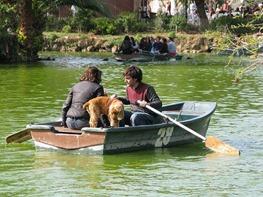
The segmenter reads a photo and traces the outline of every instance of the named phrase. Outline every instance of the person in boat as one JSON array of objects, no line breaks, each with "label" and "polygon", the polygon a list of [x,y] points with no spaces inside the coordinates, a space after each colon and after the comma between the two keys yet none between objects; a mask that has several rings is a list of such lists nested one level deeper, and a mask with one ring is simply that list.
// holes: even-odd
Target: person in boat
[{"label": "person in boat", "polygon": [[176,55],[176,46],[173,38],[171,37],[169,37],[167,47],[168,45],[168,53],[171,57],[175,57]]},{"label": "person in boat", "polygon": [[133,53],[133,49],[131,41],[129,36],[127,35],[126,35],[118,51],[119,53],[126,54],[131,54]]},{"label": "person in boat", "polygon": [[163,121],[163,119],[154,113],[145,108],[146,105],[149,105],[154,108],[159,110],[162,106],[162,103],[153,86],[147,84],[142,81],[142,70],[136,66],[132,65],[125,69],[123,74],[126,85],[127,83],[126,94],[126,98],[117,98],[125,104],[130,104],[131,108],[131,111],[125,111],[124,119],[121,123],[122,126],[127,125],[133,126],[142,125],[148,125],[156,123],[159,123]]},{"label": "person in boat", "polygon": [[162,46],[159,52],[161,53],[159,54],[168,54],[168,50],[167,39],[166,38],[162,38],[161,40]]},{"label": "person in boat", "polygon": [[152,47],[152,45],[149,37],[143,37],[140,41],[139,46],[139,50],[141,50],[143,52],[150,52]]},{"label": "person in boat", "polygon": [[162,49],[162,44],[160,40],[161,39],[160,36],[157,36],[152,46],[151,53],[155,54],[159,54],[160,52],[161,47]]},{"label": "person in boat", "polygon": [[81,129],[81,128],[89,126],[88,124],[89,120],[89,116],[85,109],[83,109],[83,104],[92,99],[98,96],[104,96],[104,89],[102,85],[100,85],[102,72],[96,67],[94,66],[89,66],[84,72],[80,78],[80,81],[73,86],[69,92],[67,97],[62,108],[62,126],[67,127],[73,129]]},{"label": "person in boat", "polygon": [[139,46],[135,40],[134,37],[130,37],[130,39],[132,47],[132,51],[136,53],[137,52],[139,52]]}]

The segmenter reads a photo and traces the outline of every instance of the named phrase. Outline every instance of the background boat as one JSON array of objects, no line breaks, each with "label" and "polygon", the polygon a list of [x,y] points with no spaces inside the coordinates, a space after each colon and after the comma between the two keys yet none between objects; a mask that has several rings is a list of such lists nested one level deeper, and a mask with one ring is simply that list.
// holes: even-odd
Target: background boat
[{"label": "background boat", "polygon": [[120,61],[129,61],[142,62],[159,61],[165,61],[173,59],[176,60],[182,60],[183,55],[178,55],[178,54],[174,57],[167,54],[168,53],[162,54],[154,54],[147,51],[148,52],[144,52],[144,51],[142,52],[129,54],[115,53],[114,52],[115,58],[115,60]]}]

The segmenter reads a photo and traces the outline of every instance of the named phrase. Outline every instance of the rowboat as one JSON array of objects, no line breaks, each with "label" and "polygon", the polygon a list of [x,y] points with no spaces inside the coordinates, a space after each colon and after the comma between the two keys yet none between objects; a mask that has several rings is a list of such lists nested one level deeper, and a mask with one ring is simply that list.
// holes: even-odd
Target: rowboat
[{"label": "rowboat", "polygon": [[[171,147],[190,143],[201,142],[202,140],[198,137],[192,134],[167,119],[163,123],[131,127],[105,128],[94,128],[86,127],[79,130],[74,130],[62,127],[60,121],[42,124],[28,124],[25,130],[29,134],[28,138],[32,139],[36,147],[41,148],[47,148],[59,150],[74,151],[101,154],[112,154],[116,153],[158,148],[165,147]],[[211,117],[216,108],[216,102],[207,102],[187,101],[166,105],[162,107],[161,112],[191,129],[195,130],[199,135],[206,136],[207,131]]]},{"label": "rowboat", "polygon": [[148,52],[142,52],[138,53],[126,54],[119,53],[115,53],[115,60],[120,61],[127,62],[125,61],[142,62],[159,61],[165,61],[173,59],[174,60],[180,60],[182,59],[182,55],[178,55],[178,54],[174,57],[173,57],[166,53],[164,54],[155,54]]}]

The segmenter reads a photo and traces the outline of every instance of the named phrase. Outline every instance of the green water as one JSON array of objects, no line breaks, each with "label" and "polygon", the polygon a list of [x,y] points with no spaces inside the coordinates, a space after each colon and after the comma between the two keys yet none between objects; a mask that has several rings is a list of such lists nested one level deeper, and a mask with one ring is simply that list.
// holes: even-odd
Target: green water
[{"label": "green water", "polygon": [[208,135],[213,135],[241,150],[241,157],[233,157],[215,154],[205,150],[203,146],[191,145],[174,148],[143,151],[113,155],[93,155],[71,154],[64,152],[54,152],[47,150],[36,150],[31,141],[21,144],[5,145],[5,137],[9,134],[22,128],[30,122],[43,122],[59,118],[60,110],[69,88],[76,82],[87,64],[97,64],[103,72],[103,84],[109,94],[125,95],[122,75],[125,65],[110,60],[105,62],[96,57],[88,57],[60,56],[53,62],[44,62],[32,65],[0,65],[0,118],[1,122],[0,131],[0,196],[263,196],[263,163],[262,159],[263,133],[263,72],[262,67],[247,76],[238,84],[232,84],[233,71],[224,67],[226,59],[224,58],[205,56],[179,62],[172,62],[148,64],[140,64],[144,74],[144,81],[154,85],[164,104],[186,100],[211,101],[216,101],[218,105],[217,109],[212,118],[208,131]]}]

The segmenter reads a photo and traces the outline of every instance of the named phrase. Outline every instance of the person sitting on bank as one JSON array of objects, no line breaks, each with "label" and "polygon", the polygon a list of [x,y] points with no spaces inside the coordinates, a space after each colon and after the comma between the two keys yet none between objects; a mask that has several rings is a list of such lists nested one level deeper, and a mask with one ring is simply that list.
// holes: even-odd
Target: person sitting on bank
[{"label": "person sitting on bank", "polygon": [[168,49],[168,53],[171,57],[175,57],[176,55],[176,47],[173,37],[169,37],[168,44],[167,43]]},{"label": "person sitting on bank", "polygon": [[125,104],[130,104],[131,108],[131,111],[125,111],[124,120],[125,124],[123,122],[121,123],[123,126],[126,125],[134,126],[141,125],[148,125],[156,123],[160,123],[164,120],[157,115],[146,108],[144,106],[149,105],[155,109],[160,110],[162,106],[162,103],[154,88],[152,86],[142,82],[142,70],[136,66],[132,65],[125,69],[124,74],[124,80],[127,85],[126,92],[126,98],[117,98]]},{"label": "person sitting on bank", "polygon": [[132,44],[129,36],[127,35],[126,35],[118,51],[119,52],[123,53],[124,54],[132,54],[133,52]]},{"label": "person sitting on bank", "polygon": [[80,78],[80,81],[73,86],[69,92],[62,109],[62,125],[69,128],[74,129],[80,129],[84,127],[88,127],[89,126],[88,121],[89,123],[89,116],[86,110],[84,109],[83,108],[83,104],[92,99],[98,96],[104,96],[104,90],[103,86],[100,85],[102,72],[96,67],[94,66],[89,66],[84,72]]}]

